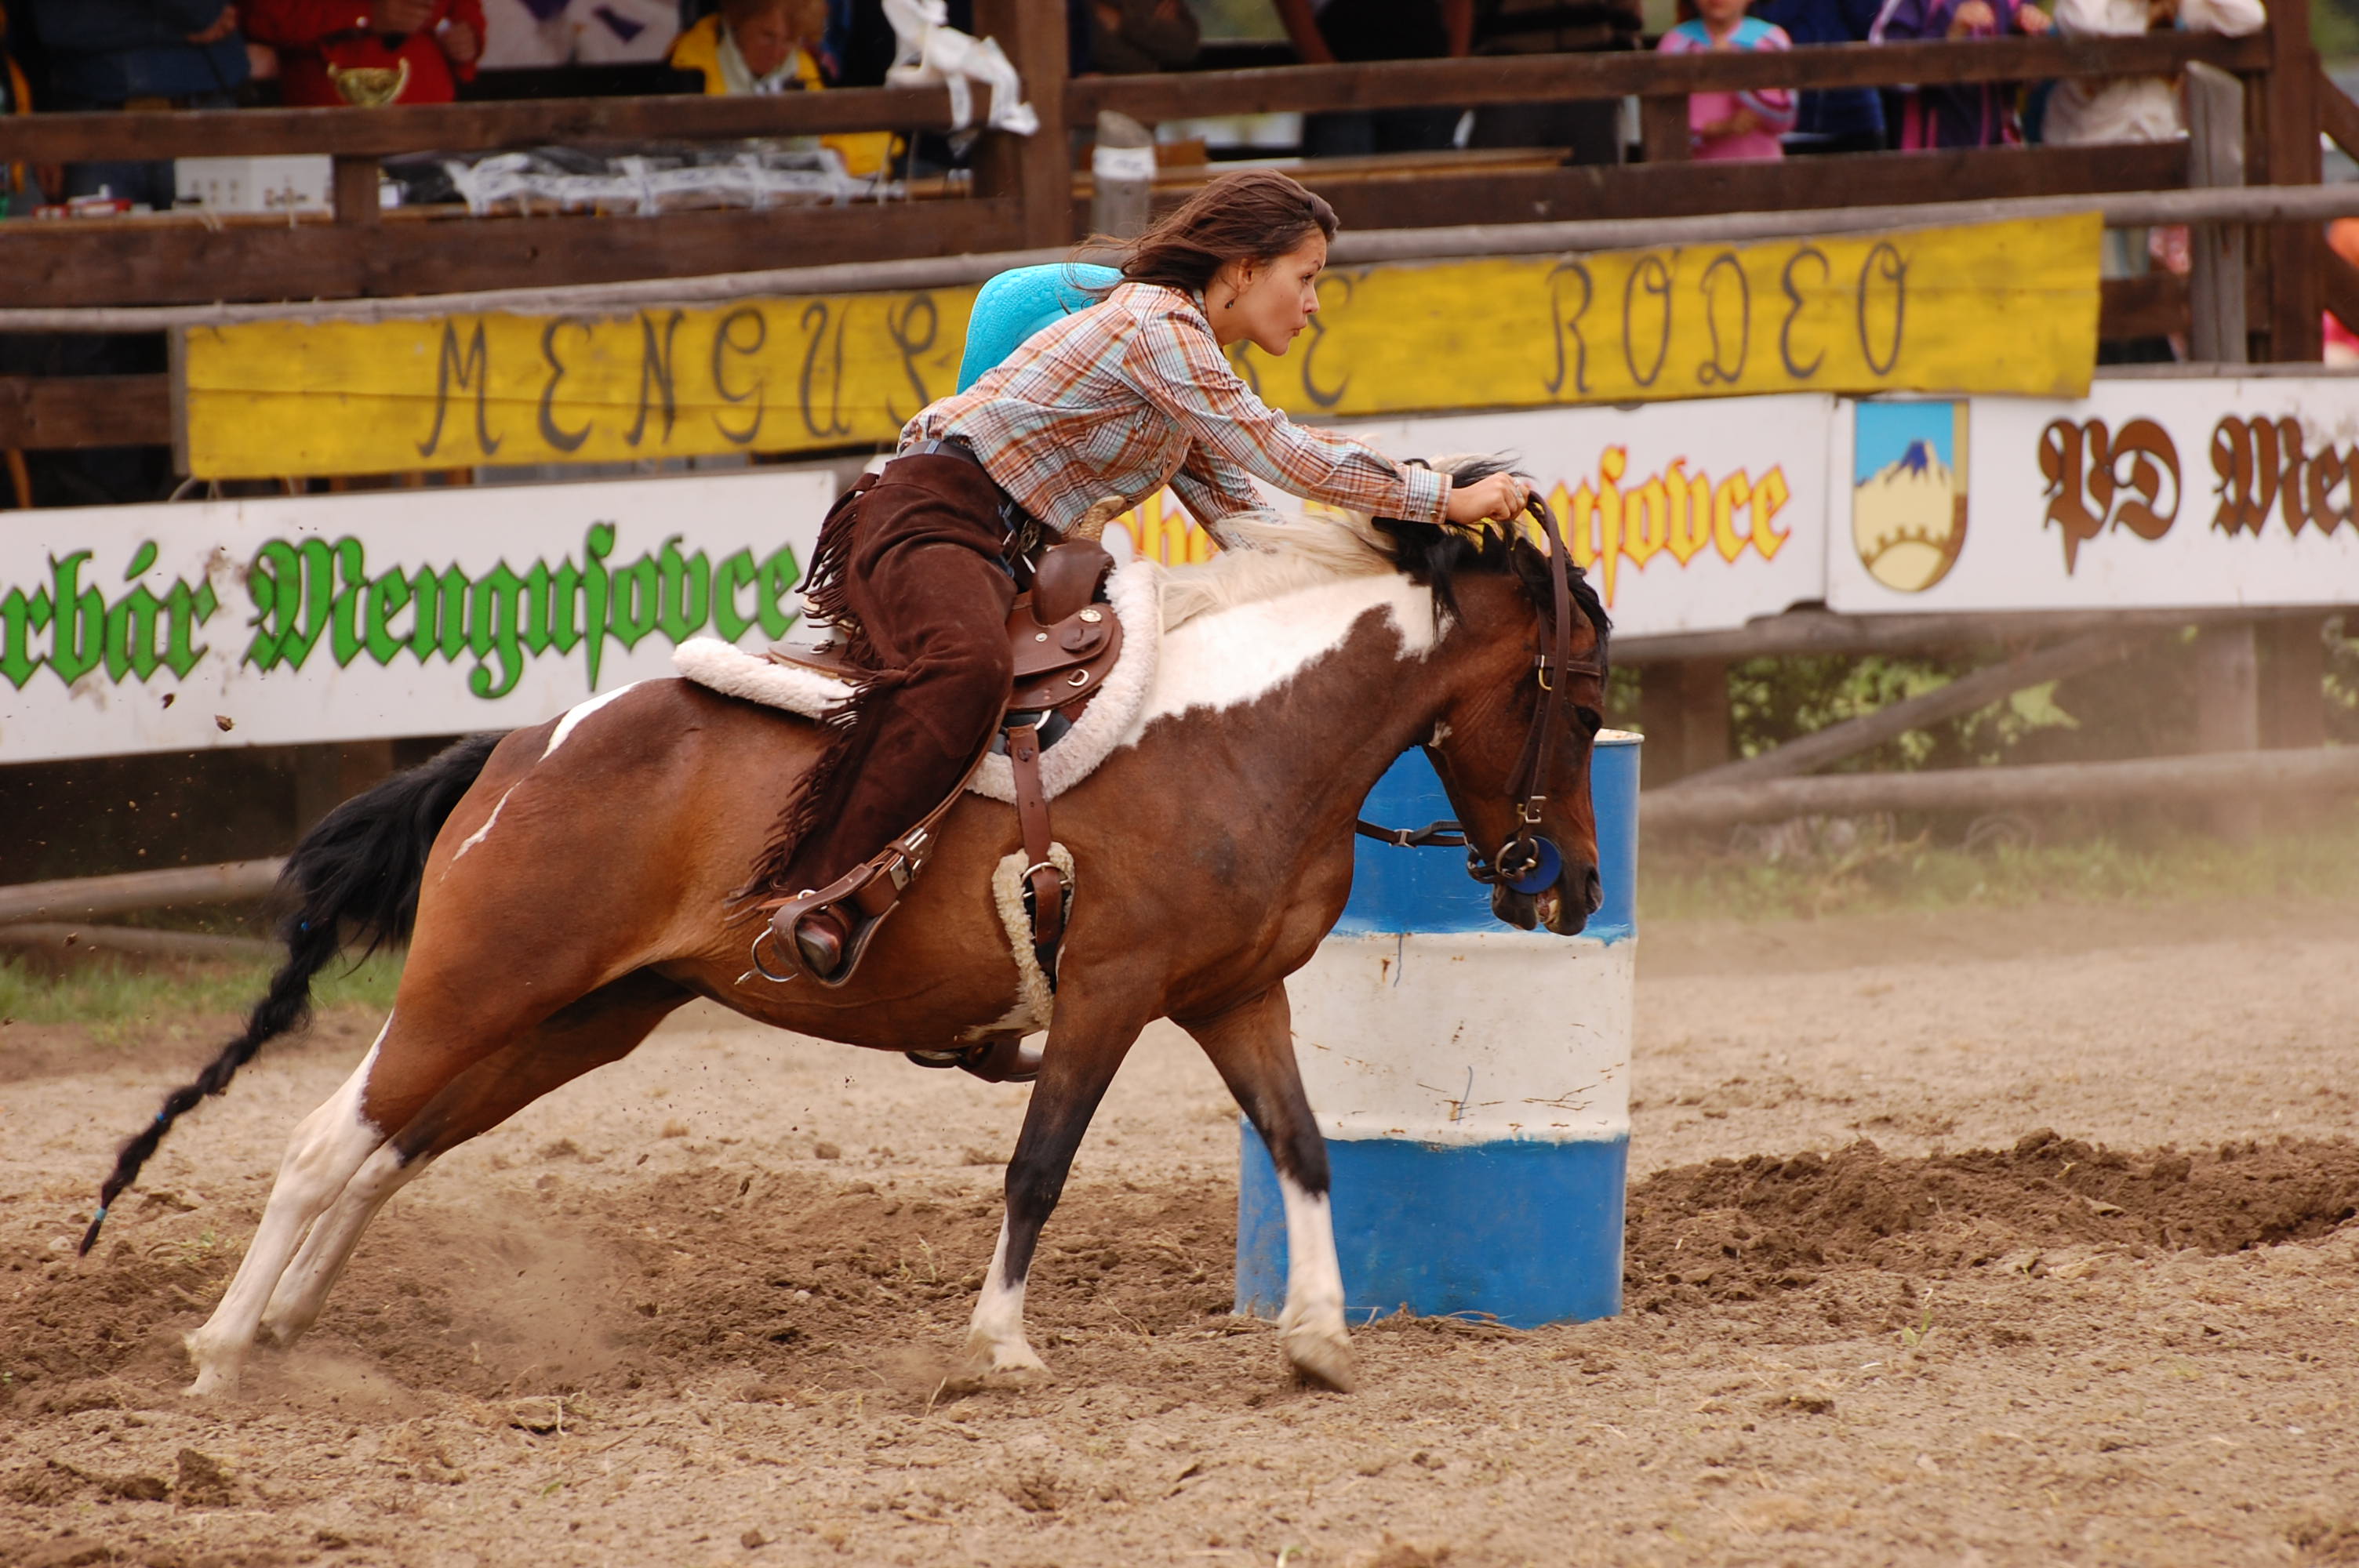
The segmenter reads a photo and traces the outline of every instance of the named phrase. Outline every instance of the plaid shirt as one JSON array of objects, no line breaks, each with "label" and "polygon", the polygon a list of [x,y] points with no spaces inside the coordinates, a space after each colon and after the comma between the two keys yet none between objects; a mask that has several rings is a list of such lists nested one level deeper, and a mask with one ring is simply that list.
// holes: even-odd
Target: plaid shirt
[{"label": "plaid shirt", "polygon": [[1161,285],[1118,285],[1103,302],[1054,322],[966,391],[929,406],[904,427],[902,444],[957,435],[972,446],[995,481],[1035,515],[1060,531],[1069,528],[1094,502],[1116,492],[1134,504],[1169,483],[1200,523],[1268,509],[1248,475],[1292,494],[1372,514],[1435,524],[1443,521],[1448,481],[1430,470],[1399,464],[1357,439],[1291,423],[1258,400],[1223,355],[1199,299]]}]

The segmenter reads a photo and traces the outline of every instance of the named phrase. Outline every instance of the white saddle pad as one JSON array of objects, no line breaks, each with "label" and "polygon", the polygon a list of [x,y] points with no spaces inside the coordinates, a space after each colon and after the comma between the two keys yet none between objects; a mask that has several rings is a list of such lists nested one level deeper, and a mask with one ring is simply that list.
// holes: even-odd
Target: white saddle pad
[{"label": "white saddle pad", "polygon": [[[1120,659],[1080,719],[1040,759],[1042,788],[1051,799],[1085,779],[1114,750],[1139,715],[1155,683],[1162,635],[1162,572],[1151,559],[1135,558],[1115,568],[1106,590],[1125,638]],[[678,646],[672,658],[677,670],[685,678],[720,693],[822,720],[852,697],[852,686],[812,670],[779,665],[717,638],[694,638]],[[1005,755],[987,755],[966,787],[973,793],[1010,805],[1015,797],[1011,766]]]}]

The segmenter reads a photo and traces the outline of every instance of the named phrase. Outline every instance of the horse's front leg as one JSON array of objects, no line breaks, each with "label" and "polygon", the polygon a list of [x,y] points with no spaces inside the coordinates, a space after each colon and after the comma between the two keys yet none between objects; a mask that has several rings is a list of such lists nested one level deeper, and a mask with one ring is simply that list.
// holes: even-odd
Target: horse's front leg
[{"label": "horse's front leg", "polygon": [[1329,1204],[1330,1172],[1324,1142],[1303,1089],[1292,1047],[1289,1007],[1281,983],[1213,1018],[1180,1021],[1205,1051],[1272,1155],[1284,1206],[1288,1249],[1288,1296],[1279,1319],[1280,1343],[1288,1361],[1303,1379],[1346,1392],[1355,1381],[1354,1358],[1343,1319],[1343,1293]]},{"label": "horse's front leg", "polygon": [[1132,997],[1087,995],[1103,982],[1102,972],[1067,979],[1059,995],[1039,1076],[1035,1085],[1016,1147],[1006,1173],[1006,1214],[993,1260],[973,1314],[965,1348],[965,1370],[971,1377],[1046,1375],[1047,1368],[1025,1339],[1023,1314],[1026,1284],[1040,1232],[1059,1200],[1074,1154],[1110,1082],[1153,1011]]}]

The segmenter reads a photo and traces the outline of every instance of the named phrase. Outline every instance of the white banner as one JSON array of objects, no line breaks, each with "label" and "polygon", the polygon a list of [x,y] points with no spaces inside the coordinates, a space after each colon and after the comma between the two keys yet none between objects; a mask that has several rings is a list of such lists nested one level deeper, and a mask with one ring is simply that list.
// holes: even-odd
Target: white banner
[{"label": "white banner", "polygon": [[799,605],[793,594],[835,486],[825,470],[758,473],[511,488],[451,489],[20,514],[0,535],[0,762],[446,733],[534,724],[601,690],[669,672],[672,646],[693,634],[782,636]]},{"label": "white banner", "polygon": [[1836,424],[1836,470],[1851,475],[1854,495],[1831,516],[1827,600],[1832,609],[1853,612],[2359,604],[2359,379],[2322,376],[2312,379],[2100,379],[2083,401],[1992,398],[1846,404]]},{"label": "white banner", "polygon": [[1823,596],[1826,573],[1826,517],[1833,500],[1829,476],[1830,429],[1837,404],[1830,396],[1794,395],[1716,401],[1454,416],[1352,427],[1396,457],[1429,457],[1473,451],[1509,453],[1535,480],[1622,635],[1728,629]]}]

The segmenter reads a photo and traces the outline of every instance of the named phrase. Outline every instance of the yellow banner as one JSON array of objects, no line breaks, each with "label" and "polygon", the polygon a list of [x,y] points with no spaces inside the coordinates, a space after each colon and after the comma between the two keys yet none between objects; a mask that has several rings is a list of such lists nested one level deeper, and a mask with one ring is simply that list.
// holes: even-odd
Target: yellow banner
[{"label": "yellow banner", "polygon": [[[2077,396],[2086,393],[2096,344],[2098,216],[1757,243],[1334,269],[1321,283],[1322,312],[1283,359],[1239,349],[1232,358],[1267,402],[1316,423],[1409,412],[1646,401],[1786,392],[1914,391]],[[658,308],[616,316],[485,315],[381,323],[260,323],[187,331],[177,359],[188,470],[205,479],[375,473],[443,468],[845,449],[889,442],[911,414],[951,390],[975,289],[769,298],[704,308]]]}]

